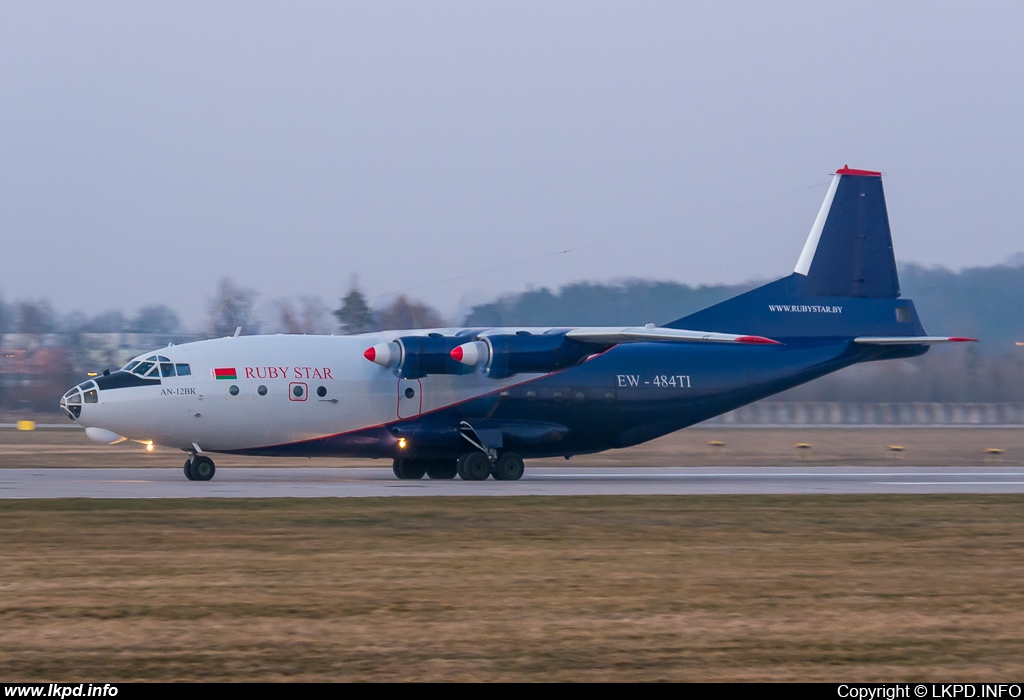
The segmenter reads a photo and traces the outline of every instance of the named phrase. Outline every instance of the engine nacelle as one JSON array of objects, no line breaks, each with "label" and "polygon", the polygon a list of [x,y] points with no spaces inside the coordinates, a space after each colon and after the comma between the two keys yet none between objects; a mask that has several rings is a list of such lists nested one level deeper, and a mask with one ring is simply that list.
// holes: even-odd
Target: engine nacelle
[{"label": "engine nacelle", "polygon": [[451,355],[454,348],[465,342],[465,336],[461,337],[443,336],[438,333],[425,336],[408,336],[399,338],[394,341],[402,347],[403,359],[399,368],[399,376],[408,379],[415,379],[431,374],[468,374],[474,372],[474,367],[455,361]]},{"label": "engine nacelle", "polygon": [[493,335],[482,338],[490,346],[490,359],[485,371],[487,375],[493,378],[504,378],[521,373],[548,373],[577,365],[589,356],[599,351],[594,345],[573,340],[566,337],[565,333],[549,334],[533,334],[522,332],[512,335]]},{"label": "engine nacelle", "polygon": [[401,378],[414,379],[433,374],[465,375],[478,371],[497,380],[521,373],[548,373],[577,365],[588,357],[608,348],[568,338],[565,331],[539,334],[520,331],[513,334],[490,334],[475,338],[471,335],[449,336],[434,334],[423,336],[406,336],[368,348],[364,355],[367,359],[385,367],[392,367]]},{"label": "engine nacelle", "polygon": [[430,334],[425,336],[405,336],[368,348],[364,353],[365,358],[384,367],[393,368],[398,376],[407,379],[416,379],[432,374],[468,374],[474,372],[474,367],[456,361],[451,354],[453,349],[465,342],[466,336],[453,337],[436,334]]}]

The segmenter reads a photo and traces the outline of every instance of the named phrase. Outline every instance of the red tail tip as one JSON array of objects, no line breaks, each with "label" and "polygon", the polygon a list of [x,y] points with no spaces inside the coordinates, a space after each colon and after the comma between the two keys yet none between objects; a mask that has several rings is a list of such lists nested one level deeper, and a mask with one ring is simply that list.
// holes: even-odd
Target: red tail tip
[{"label": "red tail tip", "polygon": [[371,347],[365,350],[363,354],[366,359],[374,363],[376,356],[376,352],[374,348],[375,347]]},{"label": "red tail tip", "polygon": [[882,173],[879,171],[873,171],[851,168],[847,165],[844,165],[844,167],[836,171],[836,175],[851,175],[868,176],[881,177]]},{"label": "red tail tip", "polygon": [[450,353],[451,358],[456,361],[460,362],[463,360],[464,354],[463,348],[460,346],[456,346]]},{"label": "red tail tip", "polygon": [[739,336],[735,342],[747,344],[781,344],[780,342],[772,339],[760,336]]}]

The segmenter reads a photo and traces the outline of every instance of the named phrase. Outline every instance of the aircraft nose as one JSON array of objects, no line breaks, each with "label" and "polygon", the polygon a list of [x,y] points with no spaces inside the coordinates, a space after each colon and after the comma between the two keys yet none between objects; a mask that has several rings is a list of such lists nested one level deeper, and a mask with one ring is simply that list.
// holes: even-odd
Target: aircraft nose
[{"label": "aircraft nose", "polygon": [[60,408],[70,419],[77,422],[81,418],[84,404],[93,404],[98,403],[98,387],[94,381],[90,380],[78,385],[72,388],[64,394],[60,401]]}]

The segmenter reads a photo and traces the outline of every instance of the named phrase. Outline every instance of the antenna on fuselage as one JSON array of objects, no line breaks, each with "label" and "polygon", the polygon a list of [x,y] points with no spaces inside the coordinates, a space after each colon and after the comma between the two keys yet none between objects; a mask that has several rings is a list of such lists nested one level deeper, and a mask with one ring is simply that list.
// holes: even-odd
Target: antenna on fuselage
[{"label": "antenna on fuselage", "polygon": [[241,334],[242,330],[242,326],[237,326],[232,336],[233,337],[239,337]]}]

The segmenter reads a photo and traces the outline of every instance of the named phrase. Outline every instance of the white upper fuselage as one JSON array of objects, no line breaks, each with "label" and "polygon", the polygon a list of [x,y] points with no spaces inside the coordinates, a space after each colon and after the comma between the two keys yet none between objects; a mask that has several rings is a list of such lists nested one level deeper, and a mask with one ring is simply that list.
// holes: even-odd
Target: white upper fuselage
[{"label": "white upper fuselage", "polygon": [[[161,377],[159,385],[100,389],[97,403],[84,403],[78,423],[86,427],[100,428],[130,439],[188,450],[197,446],[204,451],[231,451],[291,443],[344,433],[408,418],[490,392],[524,379],[522,375],[513,379],[498,380],[477,374],[460,376],[436,375],[410,380],[398,378],[391,370],[368,361],[362,356],[367,347],[411,332],[394,331],[354,336],[322,336],[288,335],[230,337],[177,345],[139,356],[138,360],[157,354],[176,364],[188,364],[192,370],[188,376]],[[215,378],[215,369],[228,376],[234,371],[234,378]]]}]

